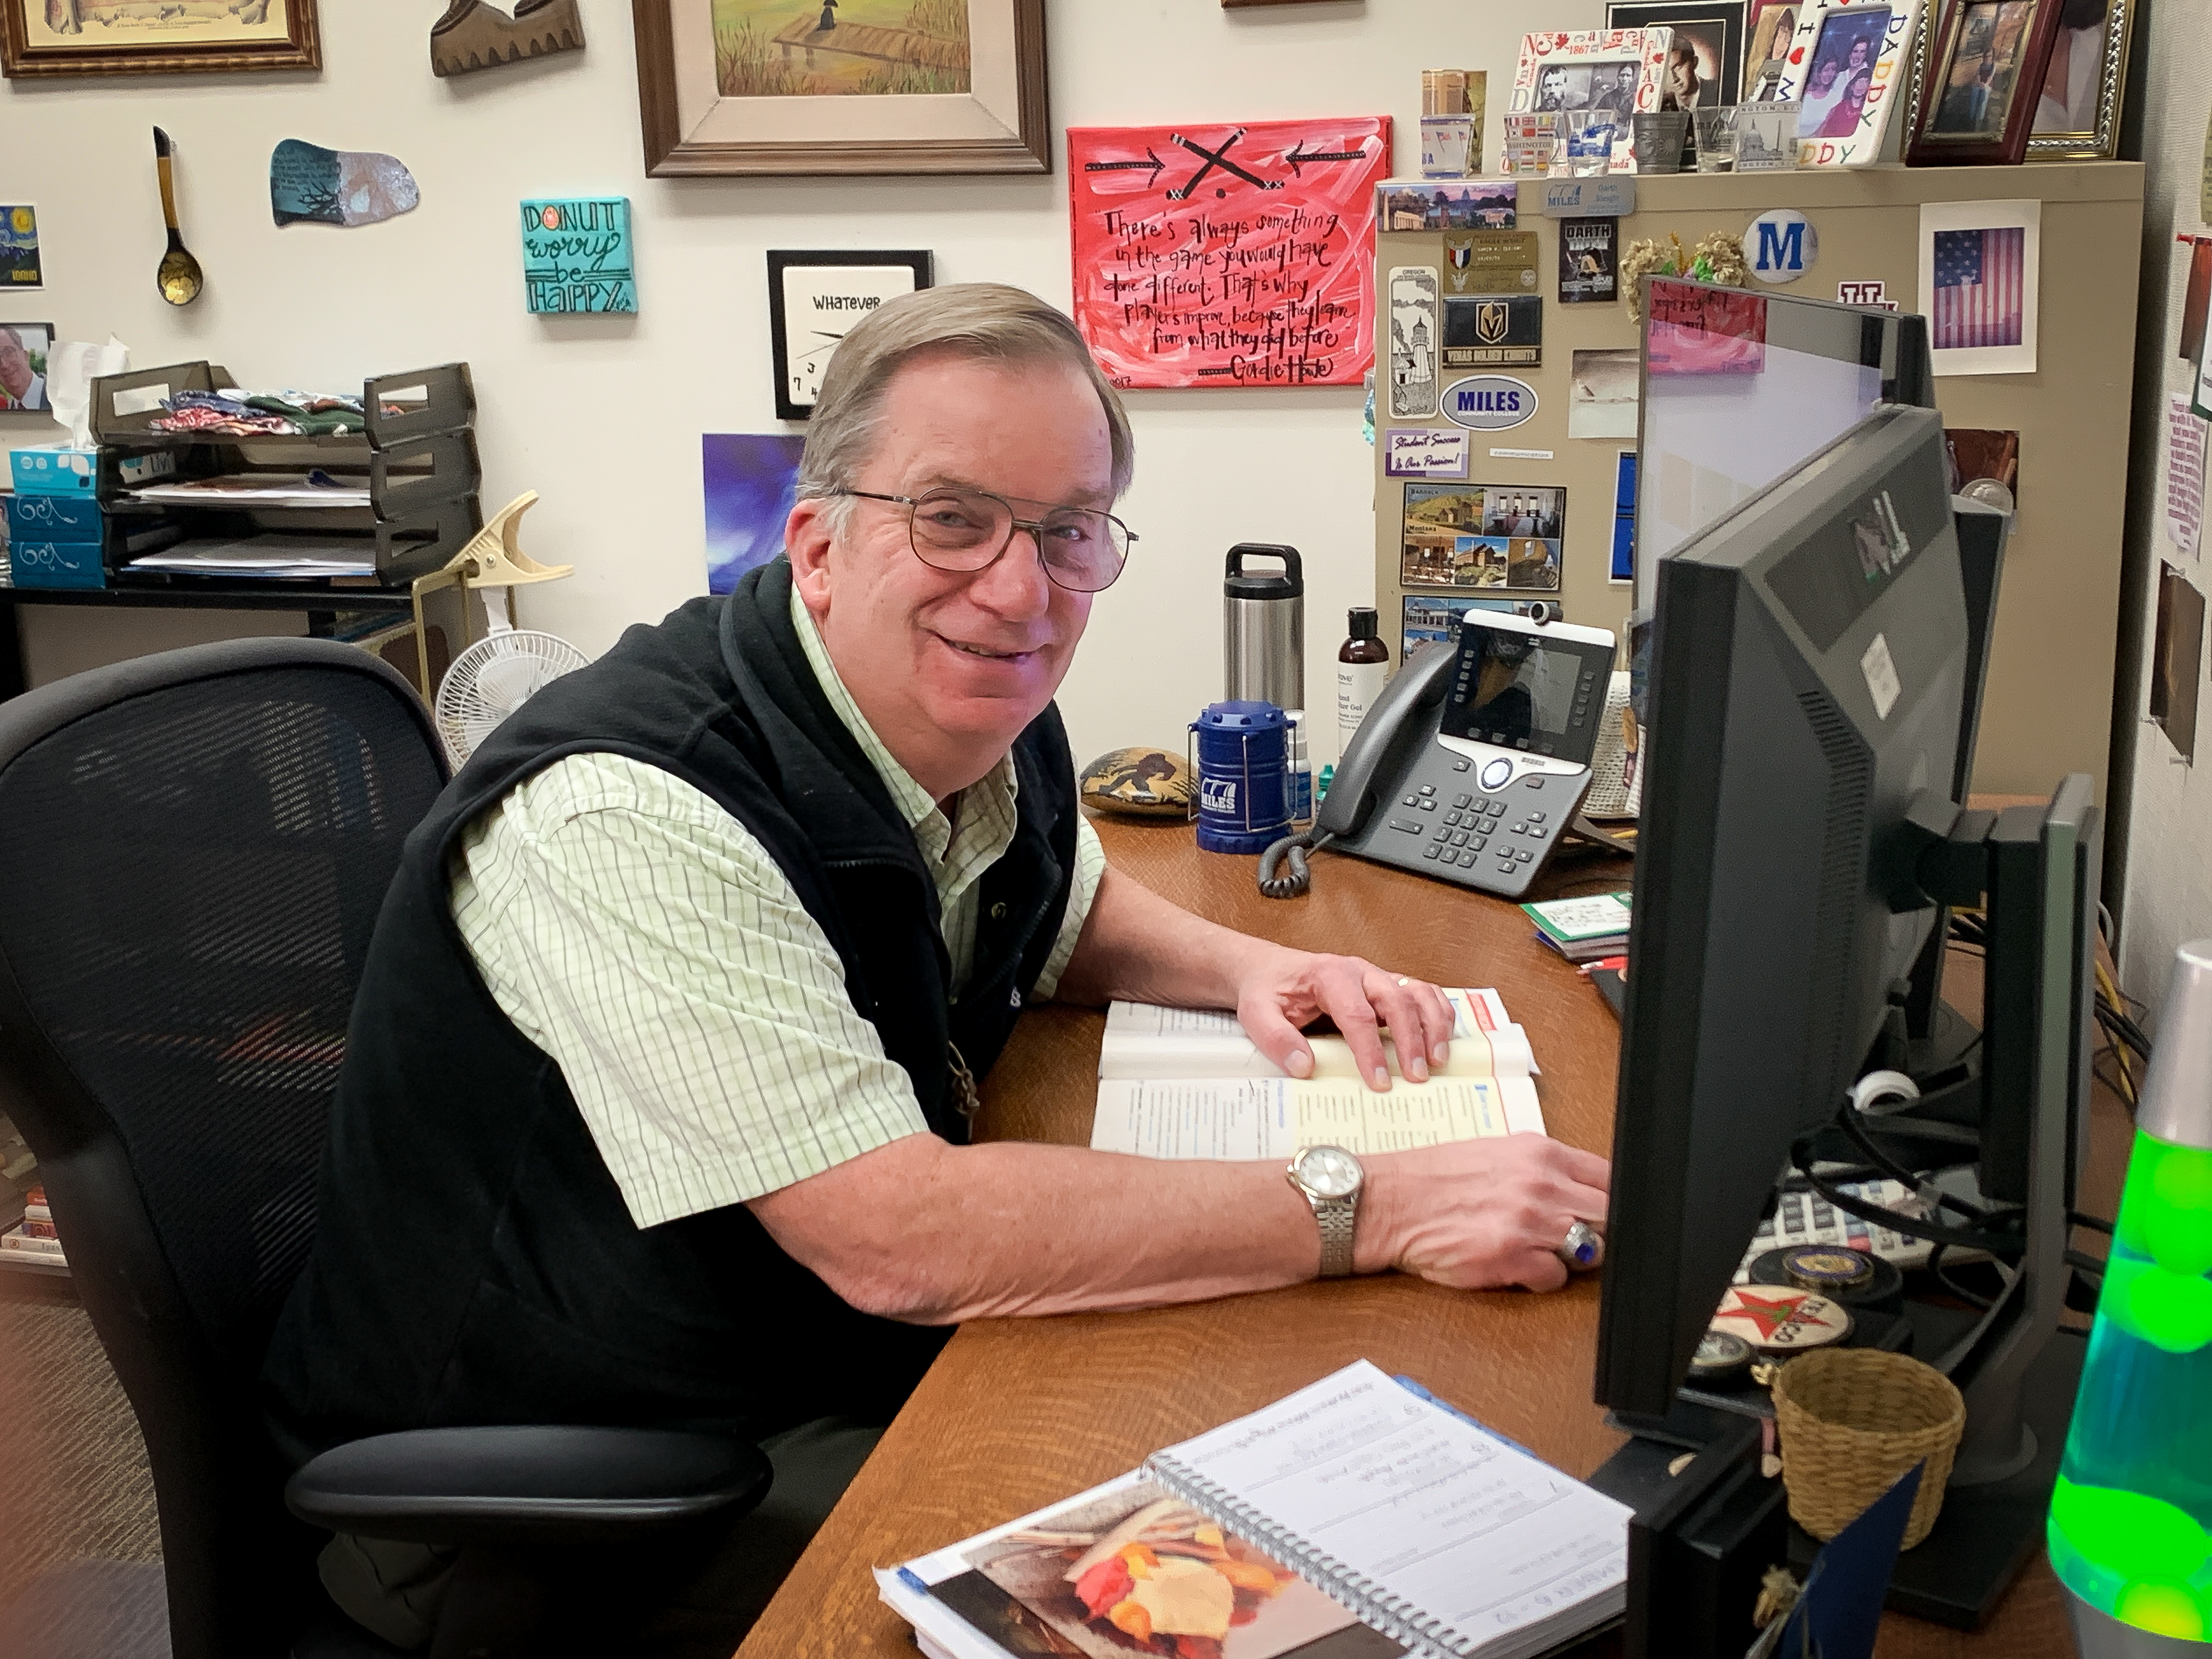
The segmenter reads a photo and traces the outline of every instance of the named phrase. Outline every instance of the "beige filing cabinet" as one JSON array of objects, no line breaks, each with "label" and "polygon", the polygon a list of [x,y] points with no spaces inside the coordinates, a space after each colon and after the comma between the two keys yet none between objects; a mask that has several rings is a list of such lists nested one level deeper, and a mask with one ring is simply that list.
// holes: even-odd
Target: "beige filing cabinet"
[{"label": "beige filing cabinet", "polygon": [[[1761,291],[1834,301],[1839,283],[1878,280],[1904,311],[1923,310],[1918,290],[1918,211],[1921,203],[2041,198],[2039,367],[2035,374],[1939,377],[1937,399],[1947,425],[2020,432],[2019,508],[2004,566],[1973,781],[1978,791],[2045,793],[2064,773],[2087,772],[2104,797],[2112,710],[2130,428],[2143,170],[2136,162],[2081,162],[1996,168],[1879,168],[1638,177],[1638,212],[1621,222],[1619,244],[1677,234],[1686,248],[1717,229],[1741,234],[1768,209],[1797,208],[1818,231],[1818,259],[1799,281]],[[1470,483],[1565,489],[1562,598],[1568,620],[1618,629],[1631,606],[1629,585],[1608,580],[1617,458],[1634,440],[1568,438],[1570,370],[1574,349],[1637,345],[1625,303],[1562,305],[1558,299],[1558,222],[1541,215],[1541,181],[1526,181],[1519,228],[1539,234],[1543,356],[1539,367],[1440,370],[1440,383],[1490,372],[1521,378],[1540,393],[1536,416],[1506,432],[1469,431]],[[1395,661],[1402,659],[1401,541],[1404,481],[1382,477],[1384,429],[1450,424],[1389,415],[1389,271],[1410,264],[1443,268],[1443,232],[1382,232],[1377,244],[1376,597]],[[1551,451],[1551,459],[1492,459],[1491,447]]]}]

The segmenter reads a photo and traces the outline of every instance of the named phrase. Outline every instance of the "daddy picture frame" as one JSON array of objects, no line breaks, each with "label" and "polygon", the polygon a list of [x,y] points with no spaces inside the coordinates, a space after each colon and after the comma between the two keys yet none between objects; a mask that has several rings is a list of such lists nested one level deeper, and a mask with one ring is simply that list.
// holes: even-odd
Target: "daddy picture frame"
[{"label": "daddy picture frame", "polygon": [[2065,9],[2065,0],[1946,0],[1923,79],[1917,79],[1910,103],[1906,161],[1911,166],[2019,164],[2024,160],[2055,41]]},{"label": "daddy picture frame", "polygon": [[1873,165],[1882,158],[1893,120],[1909,86],[1905,72],[1919,27],[1921,0],[1824,0],[1802,10],[1788,55],[1770,101],[1799,103],[1797,161],[1801,167],[1852,167]]}]

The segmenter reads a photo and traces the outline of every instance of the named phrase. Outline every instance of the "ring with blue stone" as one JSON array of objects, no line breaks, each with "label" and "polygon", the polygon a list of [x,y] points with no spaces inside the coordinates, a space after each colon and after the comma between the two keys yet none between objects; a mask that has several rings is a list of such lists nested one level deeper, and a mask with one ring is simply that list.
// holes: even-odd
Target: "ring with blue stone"
[{"label": "ring with blue stone", "polygon": [[1604,1243],[1601,1232],[1587,1222],[1577,1218],[1571,1225],[1557,1253],[1571,1272],[1587,1272],[1596,1269],[1603,1261]]}]

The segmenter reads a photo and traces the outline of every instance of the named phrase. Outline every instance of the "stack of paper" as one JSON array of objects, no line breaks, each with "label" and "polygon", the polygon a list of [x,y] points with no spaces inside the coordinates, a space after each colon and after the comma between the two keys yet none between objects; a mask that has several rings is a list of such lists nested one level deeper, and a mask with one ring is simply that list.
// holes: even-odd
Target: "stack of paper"
[{"label": "stack of paper", "polygon": [[1537,939],[1570,961],[1579,963],[1598,961],[1624,953],[1627,947],[1632,916],[1632,892],[1621,892],[1522,904],[1521,908],[1537,926]]},{"label": "stack of paper", "polygon": [[265,535],[233,541],[185,543],[168,550],[133,560],[124,568],[130,572],[154,572],[264,579],[331,579],[374,576],[374,545],[367,541]]},{"label": "stack of paper", "polygon": [[134,500],[150,502],[240,507],[365,507],[371,505],[371,493],[365,481],[357,485],[315,483],[311,474],[271,472],[234,475],[154,485],[133,492]]}]

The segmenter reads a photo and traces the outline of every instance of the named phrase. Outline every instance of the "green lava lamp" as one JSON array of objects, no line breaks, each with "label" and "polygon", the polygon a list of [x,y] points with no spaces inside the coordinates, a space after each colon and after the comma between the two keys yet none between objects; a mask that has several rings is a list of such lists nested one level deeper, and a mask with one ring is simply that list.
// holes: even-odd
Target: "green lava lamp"
[{"label": "green lava lamp", "polygon": [[2212,1659],[2212,939],[2181,946],[2164,1002],[2110,1255],[2047,1527],[2051,1561],[2067,1589],[2078,1648],[2084,1656],[2179,1655]]}]

